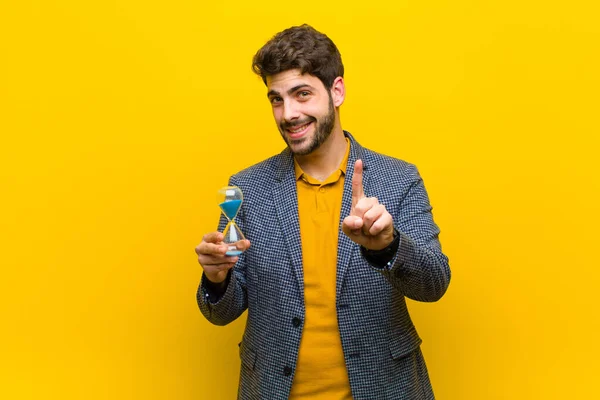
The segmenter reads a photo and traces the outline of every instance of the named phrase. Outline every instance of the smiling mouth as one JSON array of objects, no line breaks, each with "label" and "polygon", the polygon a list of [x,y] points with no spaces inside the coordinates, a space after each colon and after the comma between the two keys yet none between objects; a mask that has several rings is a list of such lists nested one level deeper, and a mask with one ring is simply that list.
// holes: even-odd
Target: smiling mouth
[{"label": "smiling mouth", "polygon": [[288,134],[291,139],[295,139],[299,138],[305,134],[308,130],[309,127],[312,123],[312,121],[305,124],[297,126],[286,128],[286,130]]}]

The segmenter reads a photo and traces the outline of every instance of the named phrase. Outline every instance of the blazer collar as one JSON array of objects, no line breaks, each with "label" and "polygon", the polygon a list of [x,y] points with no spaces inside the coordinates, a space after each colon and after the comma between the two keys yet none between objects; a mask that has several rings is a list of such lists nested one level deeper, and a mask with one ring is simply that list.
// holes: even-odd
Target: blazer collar
[{"label": "blazer collar", "polygon": [[354,173],[354,164],[360,158],[363,162],[363,186],[365,193],[370,193],[369,186],[368,160],[365,160],[366,153],[364,149],[353,137],[349,132],[344,131],[345,135],[350,139],[351,143],[350,154],[348,158],[347,171],[345,177],[339,225],[336,284],[336,301],[340,298],[340,294],[343,288],[344,278],[348,268],[353,253],[359,251],[359,247],[347,236],[342,232],[342,222],[344,218],[350,215],[352,203],[352,181]]}]

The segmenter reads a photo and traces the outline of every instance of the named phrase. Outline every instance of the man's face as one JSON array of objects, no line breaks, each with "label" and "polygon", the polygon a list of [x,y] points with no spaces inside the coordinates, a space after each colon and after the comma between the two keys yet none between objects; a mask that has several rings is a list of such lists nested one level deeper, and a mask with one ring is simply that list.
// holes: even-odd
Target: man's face
[{"label": "man's face", "polygon": [[283,138],[292,152],[296,155],[306,155],[311,153],[319,147],[329,136],[333,130],[335,123],[335,110],[331,94],[317,77],[307,74],[301,74],[299,70],[293,69],[267,77],[268,97],[271,103],[275,120]]}]

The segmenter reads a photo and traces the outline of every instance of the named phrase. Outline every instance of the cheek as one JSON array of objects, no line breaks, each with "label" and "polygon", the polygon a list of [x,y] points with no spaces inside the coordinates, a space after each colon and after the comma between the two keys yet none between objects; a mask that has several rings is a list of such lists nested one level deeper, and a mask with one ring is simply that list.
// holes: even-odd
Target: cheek
[{"label": "cheek", "polygon": [[281,111],[279,109],[275,108],[272,109],[273,116],[278,125],[281,120]]},{"label": "cheek", "polygon": [[316,118],[321,118],[327,115],[329,110],[328,102],[323,104],[319,103],[320,104],[314,104],[309,108],[305,110],[307,114],[312,116]]}]

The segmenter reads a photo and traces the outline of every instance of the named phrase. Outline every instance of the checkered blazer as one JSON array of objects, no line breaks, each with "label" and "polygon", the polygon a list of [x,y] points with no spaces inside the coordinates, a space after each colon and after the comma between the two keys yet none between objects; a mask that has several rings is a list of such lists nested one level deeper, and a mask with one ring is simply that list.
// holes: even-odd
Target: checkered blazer
[{"label": "checkered blazer", "polygon": [[[336,302],[339,330],[352,393],[354,399],[434,399],[424,361],[419,347],[421,342],[407,310],[405,297],[420,301],[436,301],[442,297],[450,282],[450,271],[447,258],[442,252],[438,239],[439,229],[432,219],[431,208],[423,182],[415,166],[374,152],[360,146],[349,133],[344,132],[351,142],[341,210],[341,220],[350,213],[354,161],[362,158],[364,167],[363,183],[365,195],[376,197],[389,211],[400,234],[400,245],[394,260],[382,269],[370,265],[361,254],[359,246],[350,240],[340,229],[337,261]],[[211,322],[218,325],[228,324],[248,309],[246,328],[240,345],[241,369],[238,395],[240,399],[288,399],[294,375],[305,314],[302,257],[293,156],[288,148],[281,153],[232,176],[230,184],[242,188],[244,200],[236,221],[252,245],[239,259],[233,269],[225,294],[212,304],[203,278],[198,290],[197,300],[202,313]],[[219,229],[223,230],[225,222],[222,217]]]}]

